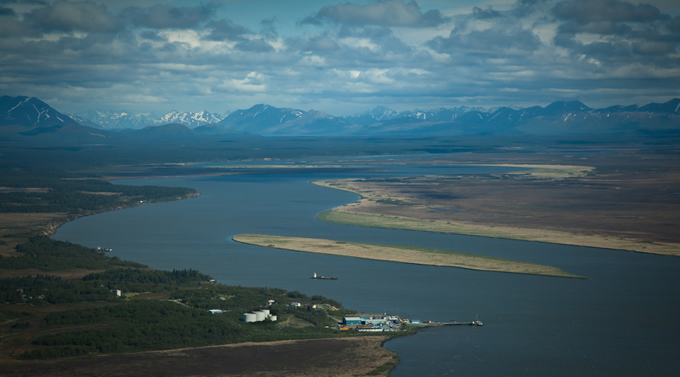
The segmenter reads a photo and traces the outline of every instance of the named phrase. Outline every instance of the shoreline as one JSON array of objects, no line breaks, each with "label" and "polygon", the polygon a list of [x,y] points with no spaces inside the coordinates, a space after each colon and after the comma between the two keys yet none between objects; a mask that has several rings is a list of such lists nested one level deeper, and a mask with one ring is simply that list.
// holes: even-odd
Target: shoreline
[{"label": "shoreline", "polygon": [[[210,360],[223,357],[230,352],[251,351],[246,347],[254,347],[261,350],[277,348],[285,354],[288,348],[306,348],[306,344],[334,344],[339,341],[349,343],[350,347],[341,347],[341,351],[348,352],[353,360],[363,359],[364,354],[372,354],[370,360],[352,363],[343,363],[344,372],[338,373],[338,366],[323,365],[317,368],[313,366],[299,370],[295,369],[298,364],[292,365],[284,361],[276,369],[286,369],[286,375],[306,377],[320,374],[329,374],[347,377],[366,374],[387,376],[400,362],[399,355],[384,347],[385,343],[395,337],[409,335],[410,333],[387,336],[368,336],[340,338],[336,337],[325,337],[306,339],[294,339],[265,342],[248,342],[206,346],[126,353],[111,353],[92,356],[62,358],[36,361],[32,360],[28,361],[13,359],[2,364],[15,370],[6,370],[8,376],[20,376],[27,375],[25,369],[35,369],[30,375],[54,376],[54,367],[69,370],[63,376],[72,375],[73,369],[78,369],[83,364],[96,364],[88,367],[115,369],[128,360],[133,362],[137,359],[143,358],[144,364],[148,364],[149,358],[160,357],[164,359],[179,359],[182,365],[187,357],[199,357],[209,350],[220,353],[205,361],[202,366],[221,368],[222,364],[211,366]],[[66,214],[49,222],[30,226],[21,233],[29,237],[36,233],[50,237],[55,234],[60,226],[83,217],[135,207],[142,205],[132,201],[131,205],[110,208],[83,214]],[[33,269],[29,270],[17,270],[5,277],[32,276],[43,274],[71,278],[94,272],[101,272],[97,270],[75,270],[48,272],[47,273]],[[201,196],[196,192],[169,200],[144,203],[151,204],[189,199]],[[322,359],[326,360],[333,359],[336,355],[337,349],[330,349]],[[221,371],[214,376],[243,376],[242,371],[224,374]],[[223,174],[201,174],[192,176],[232,175],[232,173]],[[253,371],[257,375],[271,373],[271,371]],[[126,177],[121,179],[139,179],[145,177]],[[46,367],[49,371],[42,374],[39,370]],[[110,182],[112,177],[101,178]],[[147,178],[165,178],[157,176],[151,176]],[[293,355],[301,352],[293,350]],[[345,348],[351,349],[351,351],[344,351]],[[357,354],[361,350],[361,355]]]},{"label": "shoreline", "polygon": [[66,217],[43,225],[37,225],[46,228],[38,231],[42,234],[49,237],[55,234],[59,227],[69,222],[74,221],[83,217],[91,216],[103,213],[133,208],[143,205],[161,203],[165,202],[183,200],[200,197],[200,193],[195,193],[191,194],[188,194],[173,200],[158,202],[149,202],[142,204],[135,203],[135,205],[122,206],[115,208],[111,208],[84,214],[67,215]]}]

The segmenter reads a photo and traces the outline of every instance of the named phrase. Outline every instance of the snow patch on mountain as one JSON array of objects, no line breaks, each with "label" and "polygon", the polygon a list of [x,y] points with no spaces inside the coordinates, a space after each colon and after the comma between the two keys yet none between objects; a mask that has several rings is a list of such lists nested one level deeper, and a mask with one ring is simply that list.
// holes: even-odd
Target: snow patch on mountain
[{"label": "snow patch on mountain", "polygon": [[71,115],[75,120],[82,124],[91,125],[96,125],[103,129],[121,129],[125,128],[134,129],[142,129],[148,126],[155,126],[176,123],[183,124],[190,128],[194,128],[205,125],[218,123],[226,117],[229,113],[220,114],[216,113],[211,113],[204,110],[196,113],[188,112],[172,111],[160,117],[151,113],[139,114],[131,114],[124,112],[111,112],[90,110],[89,111]]},{"label": "snow patch on mountain", "polygon": [[196,113],[173,111],[155,120],[150,124],[155,125],[160,125],[174,123],[178,123],[183,124],[192,129],[201,126],[218,123],[224,119],[229,113],[221,114],[211,113],[205,110]]}]

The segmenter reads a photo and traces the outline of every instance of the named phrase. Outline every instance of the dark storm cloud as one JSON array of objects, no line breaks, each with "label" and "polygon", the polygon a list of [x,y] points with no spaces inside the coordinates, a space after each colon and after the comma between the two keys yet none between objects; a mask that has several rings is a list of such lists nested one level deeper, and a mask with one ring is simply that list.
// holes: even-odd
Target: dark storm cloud
[{"label": "dark storm cloud", "polygon": [[574,47],[575,51],[583,55],[596,58],[600,61],[608,61],[610,62],[618,60],[620,61],[624,59],[627,60],[632,58],[632,52],[630,44],[622,42],[593,42],[589,44],[579,44]]},{"label": "dark storm cloud", "polygon": [[441,53],[454,54],[471,53],[485,55],[526,54],[530,53],[538,49],[541,44],[540,40],[533,32],[516,27],[510,30],[506,28],[494,28],[480,31],[474,30],[465,34],[460,34],[453,30],[448,38],[438,37],[429,42],[428,45],[434,50]]},{"label": "dark storm cloud", "polygon": [[488,8],[484,10],[478,7],[473,7],[473,17],[477,19],[489,19],[499,17],[501,17],[501,14],[497,11],[495,9],[494,11],[490,5]]},{"label": "dark storm cloud", "polygon": [[356,28],[344,27],[339,30],[338,37],[341,38],[349,37],[360,38],[364,38],[369,40],[374,44],[379,47],[379,50],[385,53],[403,54],[412,52],[413,50],[410,46],[406,45],[402,40],[394,35],[392,29],[385,27],[370,27]]},{"label": "dark storm cloud", "polygon": [[[558,26],[554,41],[555,45],[566,48],[575,56],[585,56],[622,64],[633,62],[643,63],[651,67],[658,66],[671,67],[673,64],[667,55],[675,53],[680,46],[680,31],[674,28],[675,19],[660,12],[656,7],[644,4],[636,5],[616,0],[575,0],[559,2],[551,10],[558,20],[565,21]],[[581,42],[575,37],[579,34],[588,34],[601,37],[601,39],[590,43]]]},{"label": "dark storm cloud", "polygon": [[271,18],[265,19],[260,22],[261,29],[261,33],[268,36],[269,37],[274,37],[278,36],[278,34],[275,26],[276,18],[277,17],[273,17]]},{"label": "dark storm cloud", "polygon": [[15,4],[20,3],[25,4],[42,5],[46,5],[46,2],[45,2],[41,0],[0,0],[0,4]]},{"label": "dark storm cloud", "polygon": [[632,48],[635,54],[643,55],[660,56],[664,56],[675,52],[678,48],[678,42],[674,43],[654,41],[642,41],[633,43]]},{"label": "dark storm cloud", "polygon": [[423,13],[415,0],[405,4],[402,0],[390,0],[364,5],[360,5],[352,3],[346,3],[323,7],[314,15],[303,19],[299,24],[306,24],[321,25],[325,23],[360,26],[369,25],[374,25],[394,27],[430,27],[439,25],[447,21],[447,18],[442,15],[438,10],[433,10]]},{"label": "dark storm cloud", "polygon": [[546,3],[546,0],[519,0],[516,5],[518,8],[521,7],[525,7],[529,6],[530,7],[538,4],[545,3]]},{"label": "dark storm cloud", "polygon": [[643,62],[651,67],[656,66],[673,66],[673,60],[669,58],[665,59],[659,59],[667,56],[677,50],[677,44],[665,42],[656,42],[642,41],[630,43],[622,41],[609,41],[605,42],[593,42],[588,44],[574,43],[573,41],[569,47],[576,53],[580,55],[598,59],[601,62],[607,62],[612,69],[616,65],[626,64],[636,62]]},{"label": "dark storm cloud", "polygon": [[45,5],[18,6],[7,0],[0,1],[8,4],[0,18],[0,91],[24,93],[25,88],[36,88],[32,95],[46,93],[55,98],[77,98],[86,102],[100,98],[141,107],[170,102],[182,108],[190,101],[220,103],[240,101],[232,106],[247,106],[257,103],[308,103],[333,102],[341,104],[373,101],[414,103],[414,106],[444,106],[463,97],[484,106],[485,102],[546,101],[577,95],[592,98],[613,87],[623,90],[619,93],[654,92],[661,83],[668,87],[680,80],[677,58],[680,35],[680,17],[671,17],[650,6],[640,6],[613,0],[570,1],[560,0],[520,0],[509,8],[471,7],[461,14],[461,8],[449,9],[450,19],[438,11],[423,11],[416,2],[406,0],[348,3],[300,9],[298,15],[312,15],[299,23],[320,26],[295,28],[288,14],[263,13],[262,7],[245,1],[253,13],[242,20],[224,9],[230,6],[170,6],[179,2],[150,0],[124,1],[126,5],[98,0],[69,2],[56,0]]},{"label": "dark storm cloud", "polygon": [[680,16],[676,16],[672,21],[669,26],[671,29],[677,32],[680,32]]},{"label": "dark storm cloud", "polygon": [[117,30],[121,27],[116,20],[108,11],[106,5],[99,5],[92,2],[70,2],[60,1],[53,4],[36,9],[26,15],[26,20],[34,25],[35,28],[44,31],[55,31],[70,32],[74,31],[95,32],[105,32]]},{"label": "dark storm cloud", "polygon": [[330,36],[328,32],[325,32],[320,35],[316,35],[307,37],[301,37],[291,38],[286,41],[287,45],[293,49],[305,52],[312,52],[318,54],[324,54],[330,51],[335,51],[339,49],[339,47],[335,39]]},{"label": "dark storm cloud", "polygon": [[16,14],[13,9],[10,8],[0,7],[0,16],[4,17],[11,16],[15,16]]},{"label": "dark storm cloud", "polygon": [[341,67],[359,67],[363,65],[372,66],[386,64],[408,65],[413,56],[414,49],[395,36],[390,28],[366,27],[360,28],[344,27],[335,33],[327,31],[317,35],[286,39],[288,49],[306,54],[311,54],[323,57],[330,66]]},{"label": "dark storm cloud", "polygon": [[40,34],[35,31],[29,28],[23,23],[18,20],[12,9],[6,8],[0,8],[0,38],[6,37],[27,36],[36,36]]},{"label": "dark storm cloud", "polygon": [[616,0],[576,0],[574,1],[564,1],[555,5],[553,12],[557,18],[564,20],[572,20],[590,22],[604,21],[623,22],[640,22],[651,21],[659,18],[661,14],[657,8],[647,4],[633,5],[633,4]]},{"label": "dark storm cloud", "polygon": [[210,19],[215,14],[215,8],[210,5],[202,5],[194,7],[174,7],[158,4],[145,9],[139,8],[128,8],[123,11],[123,14],[130,18],[133,24],[139,26],[156,29],[185,29],[197,27],[201,23]]},{"label": "dark storm cloud", "polygon": [[507,12],[516,17],[521,18],[526,16],[541,8],[546,6],[546,3],[550,0],[520,0]]},{"label": "dark storm cloud", "polygon": [[148,40],[159,41],[166,41],[167,39],[159,35],[157,31],[147,30],[140,33],[140,37],[141,37]]},{"label": "dark storm cloud", "polygon": [[630,33],[633,29],[628,25],[610,21],[601,21],[597,22],[590,22],[586,23],[572,22],[567,22],[559,26],[558,31],[560,33],[566,33],[570,34],[581,33],[586,33],[604,35],[625,35]]},{"label": "dark storm cloud", "polygon": [[246,28],[233,22],[227,19],[222,19],[209,22],[206,26],[207,29],[213,29],[207,37],[207,39],[215,41],[240,41],[244,40],[244,36],[247,32]]},{"label": "dark storm cloud", "polygon": [[257,39],[253,40],[248,40],[240,42],[236,44],[235,48],[241,51],[250,52],[262,53],[273,52],[274,48],[268,43],[261,39]]}]

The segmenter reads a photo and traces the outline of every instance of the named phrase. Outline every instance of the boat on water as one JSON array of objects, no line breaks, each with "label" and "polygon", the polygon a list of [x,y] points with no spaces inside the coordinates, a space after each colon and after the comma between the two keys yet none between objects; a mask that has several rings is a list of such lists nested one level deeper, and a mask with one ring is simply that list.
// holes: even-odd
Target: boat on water
[{"label": "boat on water", "polygon": [[338,280],[338,278],[334,276],[332,277],[318,276],[315,272],[311,278],[311,279],[322,280]]}]

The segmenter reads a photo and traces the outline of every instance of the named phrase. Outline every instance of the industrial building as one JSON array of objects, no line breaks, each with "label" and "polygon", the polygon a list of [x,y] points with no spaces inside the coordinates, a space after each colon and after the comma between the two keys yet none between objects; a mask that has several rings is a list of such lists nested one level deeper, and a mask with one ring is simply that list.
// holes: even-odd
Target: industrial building
[{"label": "industrial building", "polygon": [[343,320],[342,324],[346,326],[349,325],[362,325],[361,317],[344,317]]},{"label": "industrial building", "polygon": [[383,316],[381,317],[344,317],[342,324],[346,326],[351,325],[384,325],[392,323],[395,323],[399,321],[399,317],[395,316]]},{"label": "industrial building", "polygon": [[253,313],[244,313],[244,319],[243,317],[244,322],[248,323],[253,322],[260,322],[265,320],[276,321],[278,316],[270,314],[270,309],[262,309],[262,310],[251,312]]}]

